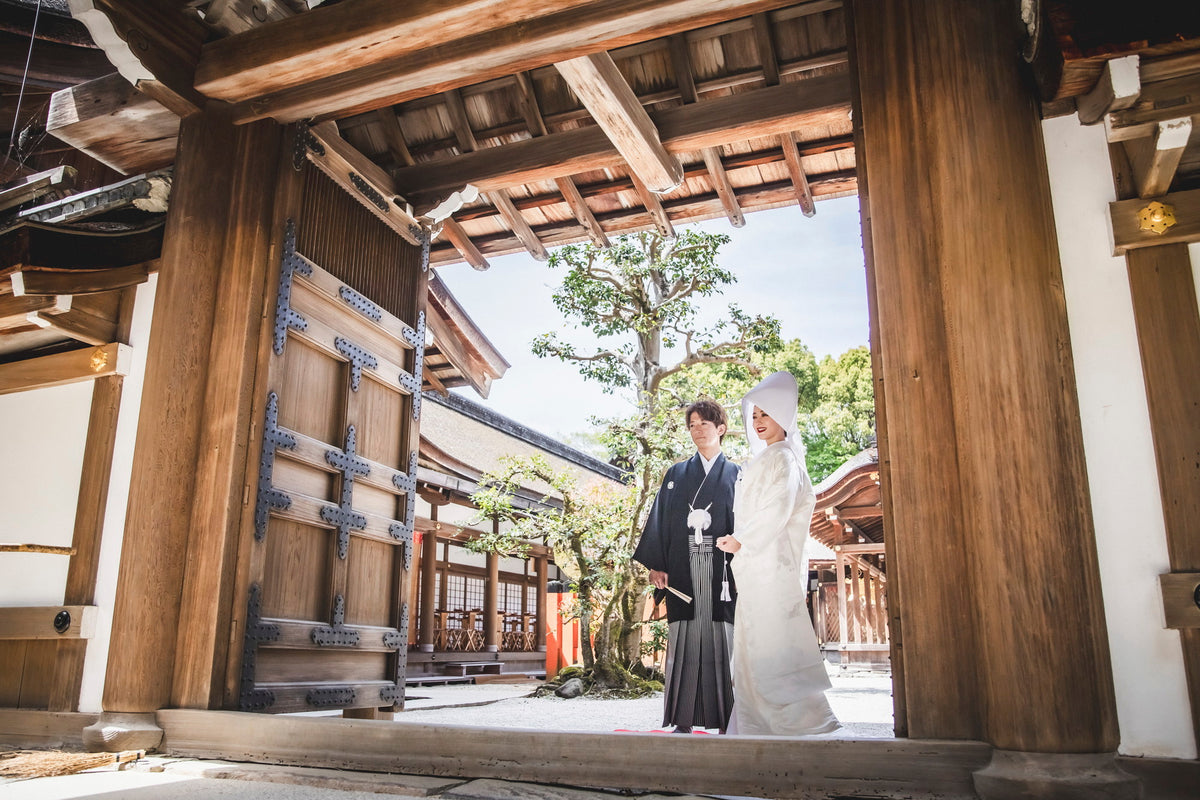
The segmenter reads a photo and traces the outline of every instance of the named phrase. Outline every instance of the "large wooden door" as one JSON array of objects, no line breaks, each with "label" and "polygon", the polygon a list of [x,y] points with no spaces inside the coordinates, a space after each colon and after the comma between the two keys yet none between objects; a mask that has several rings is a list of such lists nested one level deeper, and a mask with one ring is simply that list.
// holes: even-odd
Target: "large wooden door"
[{"label": "large wooden door", "polygon": [[425,254],[385,227],[308,164],[296,183],[302,196],[297,215],[283,223],[279,279],[259,436],[261,450],[253,519],[247,522],[240,568],[241,637],[236,690],[231,682],[226,704],[247,711],[288,712],[337,708],[384,708],[402,705],[408,634],[408,584],[411,562],[424,326]]}]

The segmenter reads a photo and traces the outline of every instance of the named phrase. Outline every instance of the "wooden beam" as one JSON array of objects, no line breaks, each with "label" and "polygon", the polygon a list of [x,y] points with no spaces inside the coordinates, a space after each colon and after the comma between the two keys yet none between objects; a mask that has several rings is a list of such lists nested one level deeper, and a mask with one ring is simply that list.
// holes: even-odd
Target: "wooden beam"
[{"label": "wooden beam", "polygon": [[[72,606],[20,607],[0,608],[0,640],[35,639],[89,638],[94,634],[98,608],[90,605],[74,605]],[[65,611],[69,618],[57,617]],[[56,622],[63,630],[56,629]]]},{"label": "wooden beam", "polygon": [[237,103],[236,117],[242,122],[271,117],[283,123],[308,118],[340,118],[578,57],[641,42],[791,4],[791,0],[707,0],[700,9],[693,0],[563,0],[457,0],[451,3],[429,0],[398,5],[388,0],[356,0],[352,7],[321,9],[206,45],[197,68],[197,88],[206,95]]},{"label": "wooden beam", "polygon": [[738,202],[734,189],[722,164],[719,148],[706,148],[701,152],[709,174],[710,181],[720,200],[728,218],[732,226],[736,228],[744,227],[745,221],[743,212]]},{"label": "wooden beam", "polygon": [[124,344],[110,343],[102,347],[88,348],[0,365],[0,394],[4,394],[88,380],[111,375],[127,375],[132,359],[132,349]]},{"label": "wooden beam", "polygon": [[118,73],[113,74],[55,92],[52,97],[47,118],[47,131],[58,139],[125,175],[147,172],[167,166],[174,161],[180,121],[178,116],[156,100],[140,92]]},{"label": "wooden beam", "polygon": [[[0,295],[0,330],[16,327],[23,327],[31,323],[30,314],[59,314],[71,310],[72,298],[68,295],[58,295],[46,297],[21,297]],[[42,323],[35,323],[43,327],[47,327]]]},{"label": "wooden beam", "polygon": [[1148,198],[1160,196],[1168,192],[1192,132],[1192,120],[1189,116],[1157,123],[1151,138],[1126,141],[1124,145],[1133,171],[1139,197]]},{"label": "wooden beam", "polygon": [[463,257],[475,270],[482,271],[489,269],[490,265],[486,259],[474,244],[458,222],[452,218],[447,218],[442,223],[441,235],[451,242]]},{"label": "wooden beam", "polygon": [[555,178],[556,185],[570,209],[591,240],[597,247],[606,248],[612,245],[606,233],[587,204],[575,183],[570,177]]},{"label": "wooden beam", "polygon": [[1165,627],[1176,629],[1200,629],[1200,607],[1195,600],[1196,594],[1200,589],[1200,572],[1176,572],[1160,574],[1160,591],[1163,600],[1165,623]]},{"label": "wooden beam", "polygon": [[1200,241],[1200,188],[1161,196],[1158,200],[1173,207],[1177,223],[1160,234],[1140,229],[1139,212],[1147,206],[1148,200],[1139,198],[1113,202],[1109,206],[1115,255],[1120,255],[1135,249],[1177,243],[1188,243]]},{"label": "wooden beam", "polygon": [[[488,198],[509,228],[525,246],[530,255],[537,260],[548,260],[548,254],[543,245],[527,222],[513,204],[505,189],[495,189],[489,193]],[[456,88],[445,92],[446,105],[454,132],[462,152],[473,152],[479,149],[478,144],[471,127],[461,95]],[[466,233],[461,228],[456,233],[465,239]],[[472,250],[478,251],[467,239],[467,243]]]},{"label": "wooden beam", "polygon": [[54,329],[73,339],[95,346],[101,346],[116,339],[117,321],[105,318],[77,308],[57,314],[42,312],[32,312],[29,316],[29,321],[42,327]]},{"label": "wooden beam", "polygon": [[181,117],[195,113],[203,107],[206,98],[194,88],[196,67],[206,32],[201,24],[187,14],[183,3],[151,0],[70,0],[72,16],[87,27],[94,41],[128,82]]},{"label": "wooden beam", "polygon": [[632,181],[636,192],[659,233],[666,238],[675,238],[675,232],[670,219],[659,197],[648,189],[635,173],[631,172],[629,176]]},{"label": "wooden beam", "polygon": [[779,83],[780,75],[778,60],[772,34],[770,21],[766,12],[761,12],[752,16],[752,24],[756,46],[763,72],[764,82],[768,85],[774,85]]},{"label": "wooden beam", "polygon": [[[1196,400],[1200,395],[1200,314],[1189,248],[1181,243],[1129,251],[1127,255],[1127,269],[1150,420],[1165,527],[1170,570],[1174,573],[1200,573],[1200,536],[1196,535],[1200,509],[1200,470],[1195,469],[1200,457],[1200,427],[1197,423]],[[1179,630],[1195,734],[1200,737],[1200,627]]]},{"label": "wooden beam", "polygon": [[[555,178],[556,186],[577,220],[597,247],[607,248],[611,245],[607,236],[579,191],[573,179],[566,176]],[[520,104],[531,134],[535,137],[548,135],[548,131],[538,103],[532,79],[527,71],[515,75]]]},{"label": "wooden beam", "polygon": [[1136,102],[1141,92],[1141,80],[1139,70],[1139,55],[1132,55],[1106,61],[1103,71],[1094,87],[1087,93],[1076,99],[1078,117],[1081,123],[1090,125],[1101,121],[1107,114],[1128,108]]},{"label": "wooden beam", "polygon": [[22,178],[13,185],[0,191],[0,211],[15,207],[54,191],[66,191],[74,187],[77,172],[73,166],[61,166]]},{"label": "wooden beam", "polygon": [[292,6],[282,0],[212,0],[205,9],[204,14],[205,23],[226,36],[236,35],[268,23],[283,20],[297,13]]},{"label": "wooden beam", "polygon": [[608,53],[599,53],[556,63],[556,68],[628,164],[630,168],[653,193],[662,194],[670,192],[683,182],[683,171],[679,161],[663,147],[656,127]]},{"label": "wooden beam", "polygon": [[881,504],[877,504],[858,506],[838,506],[834,508],[836,518],[849,520],[858,519],[867,519],[878,518],[883,515]]},{"label": "wooden beam", "polygon": [[541,241],[521,214],[514,206],[506,191],[500,189],[491,191],[487,195],[488,200],[494,205],[500,215],[533,258],[542,261],[548,260],[548,253]]},{"label": "wooden beam", "polygon": [[9,276],[14,296],[80,295],[106,292],[137,285],[146,281],[150,272],[157,270],[157,260],[124,267],[100,270],[56,270],[28,268],[13,273]]},{"label": "wooden beam", "polygon": [[[830,75],[715,99],[650,114],[668,151],[676,153],[692,152],[737,141],[781,134],[812,126],[846,121],[849,111],[849,81],[845,75]],[[423,163],[397,171],[394,176],[398,190],[430,195],[471,184],[483,191],[548,180],[587,171],[621,166],[622,158],[599,128],[589,127],[525,140],[456,157]]]},{"label": "wooden beam", "polygon": [[307,147],[306,154],[310,161],[358,201],[377,218],[411,244],[421,247],[421,242],[417,235],[421,228],[408,205],[397,191],[391,176],[342,138],[334,122],[330,121],[313,126],[309,131],[322,147],[323,153]]},{"label": "wooden beam", "polygon": [[1144,84],[1136,102],[1129,108],[1111,113],[1104,118],[1108,142],[1126,141],[1153,135],[1157,123],[1186,116],[1200,117],[1200,72],[1181,77]]},{"label": "wooden beam", "polygon": [[801,156],[794,138],[793,134],[789,132],[780,135],[779,140],[780,144],[796,196],[798,205],[805,216],[810,217],[815,216],[815,204],[811,188],[801,161]]},{"label": "wooden beam", "polygon": [[401,166],[412,166],[415,162],[407,145],[395,108],[380,108],[374,113],[375,119],[379,122],[389,151],[394,161]]}]

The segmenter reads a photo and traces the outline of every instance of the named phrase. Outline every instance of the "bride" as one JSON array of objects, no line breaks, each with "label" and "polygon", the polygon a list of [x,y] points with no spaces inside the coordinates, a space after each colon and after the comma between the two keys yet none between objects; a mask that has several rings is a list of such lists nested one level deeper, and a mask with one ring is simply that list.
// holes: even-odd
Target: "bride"
[{"label": "bride", "polygon": [[840,726],[823,692],[831,686],[806,606],[808,574],[804,548],[816,497],[805,467],[804,450],[797,427],[797,384],[790,372],[776,372],[764,379],[742,399],[742,410],[753,458],[740,474],[735,492],[733,535],[718,538],[715,544],[721,550],[738,555],[728,563],[740,590],[734,625],[732,672],[734,703],[728,732],[732,734],[808,735],[832,732]]}]

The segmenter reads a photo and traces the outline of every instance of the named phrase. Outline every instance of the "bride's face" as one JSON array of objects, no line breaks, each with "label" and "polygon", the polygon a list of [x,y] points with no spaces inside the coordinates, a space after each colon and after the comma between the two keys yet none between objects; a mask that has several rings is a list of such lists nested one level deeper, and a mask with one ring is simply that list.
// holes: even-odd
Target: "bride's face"
[{"label": "bride's face", "polygon": [[768,444],[773,444],[786,439],[786,433],[780,425],[762,410],[755,406],[753,410],[752,426],[759,438]]}]

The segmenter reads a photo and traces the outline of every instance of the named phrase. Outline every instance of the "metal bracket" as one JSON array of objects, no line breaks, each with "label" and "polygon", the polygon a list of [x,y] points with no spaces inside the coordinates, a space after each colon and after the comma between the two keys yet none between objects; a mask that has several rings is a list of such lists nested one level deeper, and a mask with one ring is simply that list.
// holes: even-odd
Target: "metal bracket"
[{"label": "metal bracket", "polygon": [[382,194],[378,191],[368,182],[355,172],[349,172],[348,176],[351,183],[358,192],[369,202],[375,206],[382,212],[386,214],[391,212],[387,201]]},{"label": "metal bracket", "polygon": [[402,492],[411,493],[416,490],[416,478],[418,455],[416,451],[410,452],[409,467],[407,474],[398,472],[393,474],[392,478],[392,482],[395,487]]},{"label": "metal bracket", "polygon": [[363,530],[366,525],[366,516],[352,510],[354,475],[369,475],[369,466],[367,462],[356,455],[356,427],[352,425],[348,427],[344,451],[330,450],[326,452],[326,462],[342,471],[342,482],[339,506],[323,506],[320,511],[321,518],[335,527],[338,532],[338,557],[343,560],[348,556],[349,530]]},{"label": "metal bracket", "polygon": [[374,370],[378,367],[378,359],[364,349],[340,336],[335,338],[335,349],[349,360],[351,371],[351,390],[357,392],[360,385],[362,371],[363,367]]},{"label": "metal bracket", "polygon": [[262,711],[275,704],[275,694],[269,690],[255,688],[256,655],[259,644],[278,640],[280,636],[280,627],[275,624],[261,622],[261,589],[258,584],[251,584],[248,597],[240,683],[239,708],[244,711]]},{"label": "metal bracket", "polygon": [[358,630],[345,627],[344,623],[345,601],[343,595],[339,594],[335,598],[333,617],[333,625],[313,628],[310,634],[311,641],[319,646],[358,646],[360,639],[360,634]]},{"label": "metal bracket", "polygon": [[395,705],[404,699],[404,687],[398,684],[382,687],[380,690],[380,699],[386,704]]},{"label": "metal bracket", "polygon": [[299,121],[297,125],[293,153],[293,166],[296,171],[302,170],[307,157],[307,151],[310,150],[320,156],[324,156],[326,152],[323,144],[312,134],[306,121]]},{"label": "metal bracket", "polygon": [[385,631],[382,636],[382,640],[385,647],[389,649],[396,650],[407,644],[406,638],[402,638],[399,631]]},{"label": "metal bracket", "polygon": [[308,262],[295,251],[296,235],[294,220],[289,219],[286,226],[283,255],[281,264],[279,289],[276,301],[273,348],[276,355],[283,355],[288,327],[302,332],[307,329],[307,320],[298,312],[291,308],[291,295],[294,275],[298,273],[305,278],[311,276],[312,269]]},{"label": "metal bracket", "polygon": [[260,458],[255,514],[255,540],[260,542],[264,540],[271,508],[282,510],[290,508],[292,501],[289,495],[273,487],[272,482],[276,448],[295,449],[297,439],[288,432],[278,426],[278,395],[274,392],[269,392],[264,425],[263,440]]},{"label": "metal bracket", "polygon": [[425,313],[422,309],[418,315],[417,325],[413,328],[406,328],[403,333],[404,337],[413,348],[414,352],[413,367],[412,373],[400,372],[399,381],[412,397],[413,417],[414,421],[419,421],[422,397],[423,369],[423,360],[426,332],[426,318]]},{"label": "metal bracket", "polygon": [[429,264],[432,237],[429,229],[410,224],[409,231],[420,244],[421,248],[421,268],[422,272],[427,272]]},{"label": "metal bracket", "polygon": [[355,310],[373,321],[378,322],[382,319],[382,311],[380,307],[358,292],[343,284],[339,289],[339,296]]},{"label": "metal bracket", "polygon": [[348,706],[354,702],[356,698],[355,688],[350,687],[331,687],[327,688],[313,689],[307,693],[306,700],[310,706],[321,708],[336,706]]}]

